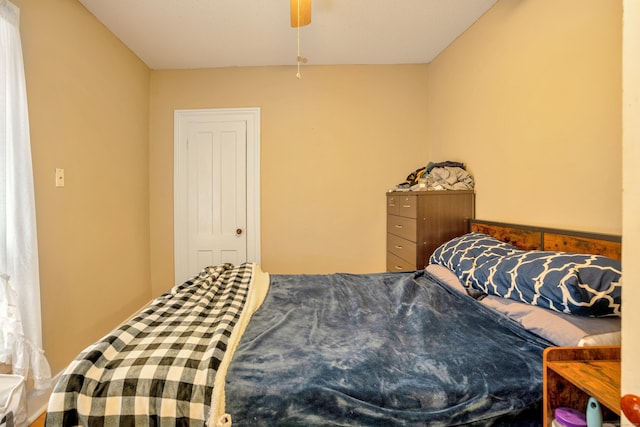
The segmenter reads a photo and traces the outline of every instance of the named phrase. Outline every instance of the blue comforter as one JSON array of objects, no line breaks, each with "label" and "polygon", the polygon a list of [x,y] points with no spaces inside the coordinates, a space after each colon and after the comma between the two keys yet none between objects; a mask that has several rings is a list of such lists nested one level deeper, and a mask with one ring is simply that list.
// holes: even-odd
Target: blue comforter
[{"label": "blue comforter", "polygon": [[329,275],[272,275],[270,290],[262,307],[256,312],[243,337],[228,371],[226,387],[226,411],[231,414],[234,426],[298,425],[388,426],[501,425],[541,425],[542,371],[542,352],[549,343],[526,331],[514,322],[486,308],[468,296],[450,290],[423,271],[415,273],[384,273],[364,275],[337,274]]}]

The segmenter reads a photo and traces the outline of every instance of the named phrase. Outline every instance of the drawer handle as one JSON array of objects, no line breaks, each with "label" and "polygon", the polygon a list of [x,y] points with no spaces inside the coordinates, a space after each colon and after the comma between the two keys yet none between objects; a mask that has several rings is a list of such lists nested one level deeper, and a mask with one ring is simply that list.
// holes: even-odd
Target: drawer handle
[{"label": "drawer handle", "polygon": [[395,269],[397,270],[401,270],[404,269],[400,266],[397,266],[396,264]]},{"label": "drawer handle", "polygon": [[403,246],[399,245],[395,245],[395,248],[398,249],[403,249]]},{"label": "drawer handle", "polygon": [[410,208],[413,206],[409,205],[404,205],[401,207],[406,208]]},{"label": "drawer handle", "polygon": [[396,228],[401,229],[404,227],[401,225],[396,224],[395,227]]}]

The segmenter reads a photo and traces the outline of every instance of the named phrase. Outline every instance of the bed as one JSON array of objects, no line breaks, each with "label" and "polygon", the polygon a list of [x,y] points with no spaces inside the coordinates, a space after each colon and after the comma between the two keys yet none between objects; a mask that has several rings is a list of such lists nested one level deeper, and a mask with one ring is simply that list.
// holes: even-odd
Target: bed
[{"label": "bed", "polygon": [[[63,373],[50,398],[46,426],[105,425],[265,426],[270,425],[437,426],[460,425],[485,426],[539,426],[542,419],[542,353],[549,345],[615,344],[619,339],[620,318],[619,279],[620,237],[569,232],[472,220],[470,233],[447,242],[434,253],[426,270],[404,273],[305,275],[269,275],[253,264],[213,266],[158,298],[137,315],[82,352]],[[549,285],[535,280],[530,296],[526,283],[533,264],[563,263],[562,268],[543,268],[550,281],[569,263],[558,256],[567,252],[606,253],[607,257],[584,255],[568,275],[600,273],[598,289],[586,290],[564,278],[559,302]],[[517,259],[518,289],[501,289],[495,272]],[[523,260],[518,258],[553,252],[553,260]],[[490,266],[488,271],[473,267],[474,263]]]}]

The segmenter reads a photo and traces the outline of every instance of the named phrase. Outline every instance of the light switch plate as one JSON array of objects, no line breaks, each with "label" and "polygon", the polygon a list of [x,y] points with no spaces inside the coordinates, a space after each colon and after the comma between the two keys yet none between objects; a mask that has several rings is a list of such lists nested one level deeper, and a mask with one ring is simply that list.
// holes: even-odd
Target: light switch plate
[{"label": "light switch plate", "polygon": [[64,187],[65,183],[64,173],[64,169],[58,168],[56,168],[55,175],[55,183],[56,187]]}]

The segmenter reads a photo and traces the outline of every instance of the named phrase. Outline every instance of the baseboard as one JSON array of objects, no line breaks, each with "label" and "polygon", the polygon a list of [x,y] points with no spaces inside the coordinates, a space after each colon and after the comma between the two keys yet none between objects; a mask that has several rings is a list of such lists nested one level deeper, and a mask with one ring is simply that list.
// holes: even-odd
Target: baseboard
[{"label": "baseboard", "polygon": [[41,415],[46,411],[48,401],[54,385],[57,383],[63,371],[60,371],[52,378],[50,387],[42,390],[31,390],[27,396],[27,409],[28,423],[31,424]]}]

